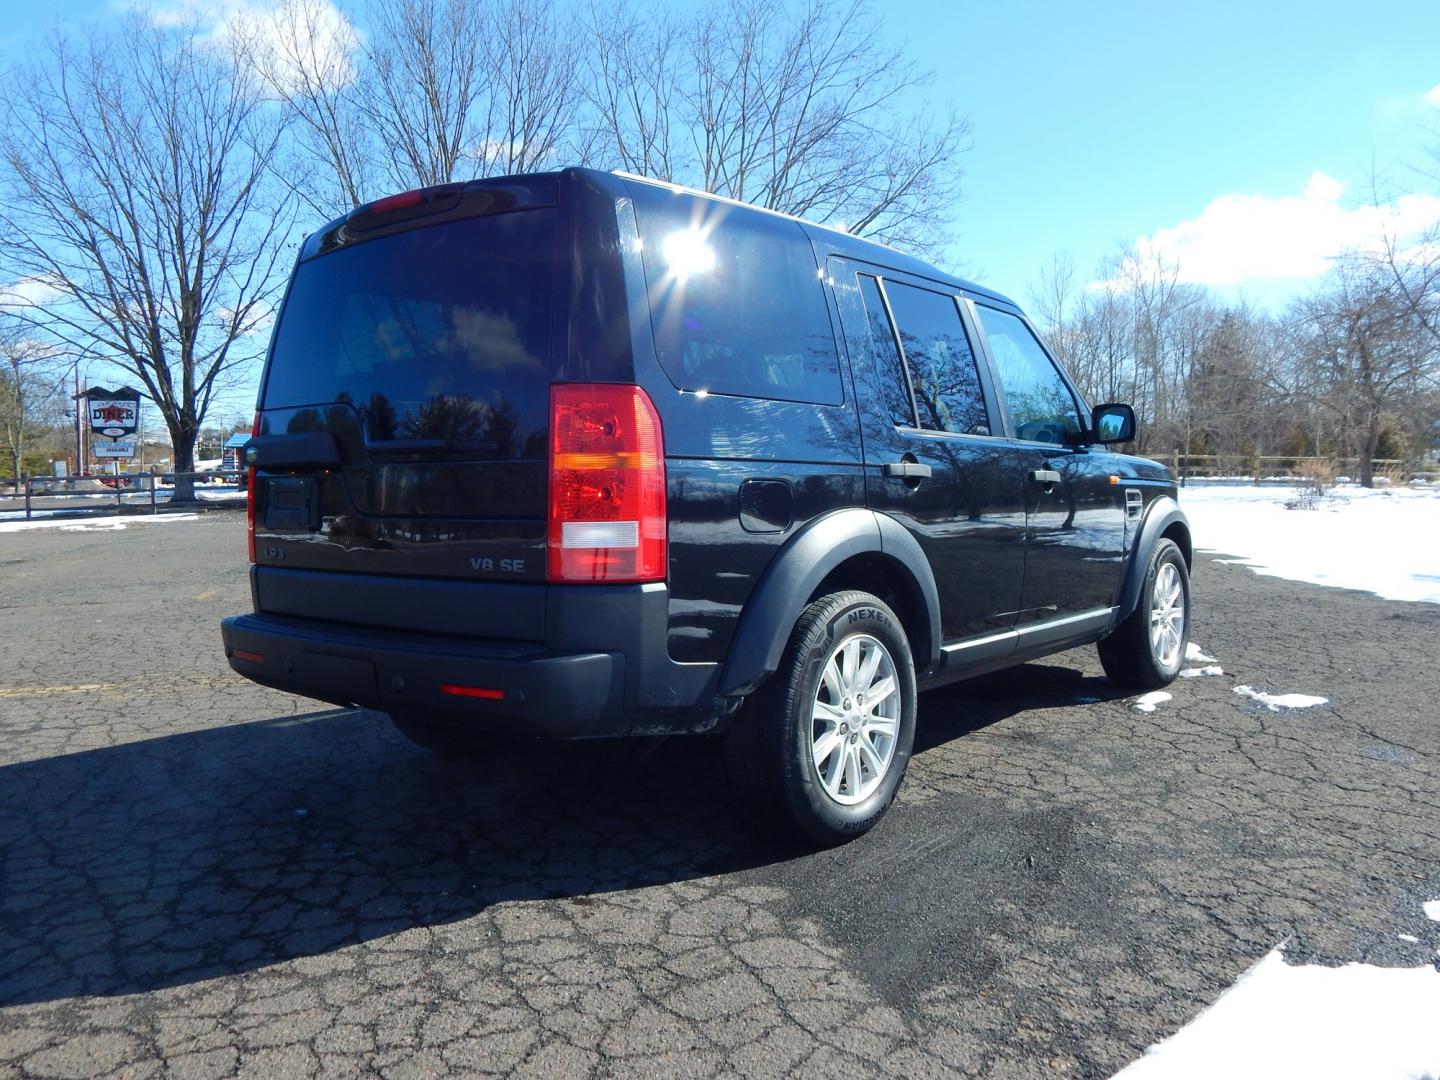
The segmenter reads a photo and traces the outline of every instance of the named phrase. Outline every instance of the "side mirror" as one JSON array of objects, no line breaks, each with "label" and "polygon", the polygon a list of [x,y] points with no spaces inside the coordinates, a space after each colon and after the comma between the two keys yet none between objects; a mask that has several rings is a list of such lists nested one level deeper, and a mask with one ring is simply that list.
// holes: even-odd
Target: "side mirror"
[{"label": "side mirror", "polygon": [[1092,437],[1096,443],[1105,444],[1130,442],[1136,438],[1137,428],[1134,410],[1130,405],[1121,403],[1108,403],[1095,406],[1092,411]]}]

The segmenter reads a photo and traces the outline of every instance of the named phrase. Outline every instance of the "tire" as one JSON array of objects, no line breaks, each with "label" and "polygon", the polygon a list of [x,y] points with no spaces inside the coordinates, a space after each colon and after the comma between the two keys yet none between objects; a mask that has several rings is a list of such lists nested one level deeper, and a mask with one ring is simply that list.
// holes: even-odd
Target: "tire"
[{"label": "tire", "polygon": [[434,723],[412,715],[393,715],[389,716],[396,729],[416,746],[446,758],[465,759],[482,757],[503,745],[509,745],[512,740],[482,732]]},{"label": "tire", "polygon": [[[1152,550],[1140,596],[1135,609],[1111,634],[1097,644],[1103,670],[1113,682],[1125,687],[1151,689],[1166,686],[1174,680],[1184,662],[1191,620],[1191,598],[1187,567],[1179,548],[1172,540],[1162,538]],[[1169,626],[1169,631],[1152,634],[1152,627]]]},{"label": "tire", "polygon": [[[916,692],[912,653],[900,622],[892,610],[872,594],[844,590],[808,604],[795,625],[777,672],[750,698],[725,735],[725,752],[732,783],[745,814],[769,833],[778,828],[811,843],[829,847],[858,837],[873,827],[889,808],[903,779],[914,739]],[[863,690],[883,691],[888,678],[892,689],[865,705]]]}]

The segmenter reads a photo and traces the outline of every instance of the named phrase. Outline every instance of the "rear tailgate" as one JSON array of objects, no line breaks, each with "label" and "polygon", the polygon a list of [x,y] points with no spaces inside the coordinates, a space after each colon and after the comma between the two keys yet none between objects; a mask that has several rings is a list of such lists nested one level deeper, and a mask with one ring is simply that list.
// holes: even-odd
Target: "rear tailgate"
[{"label": "rear tailgate", "polygon": [[[323,571],[304,575],[311,612],[345,611],[347,622],[412,629],[416,615],[410,604],[386,603],[387,592],[350,575],[520,583],[544,581],[549,378],[556,337],[554,313],[557,214],[553,194],[519,205],[481,201],[479,213],[416,217],[412,227],[384,228],[371,240],[353,225],[329,250],[304,258],[297,268],[274,337],[261,397],[255,505],[257,581],[268,571]],[[282,604],[284,572],[257,590],[257,604]],[[416,602],[438,608],[450,595],[418,584],[393,596],[419,591]],[[436,629],[469,633],[470,622],[436,614]]]}]

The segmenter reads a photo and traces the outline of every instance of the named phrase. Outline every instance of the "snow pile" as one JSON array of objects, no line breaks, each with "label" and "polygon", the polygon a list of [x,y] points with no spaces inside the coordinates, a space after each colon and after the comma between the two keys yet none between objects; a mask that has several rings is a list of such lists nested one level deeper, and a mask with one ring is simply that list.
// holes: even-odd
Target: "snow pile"
[{"label": "snow pile", "polygon": [[1224,674],[1223,668],[1218,665],[1209,665],[1204,667],[1184,669],[1178,672],[1179,677],[1188,678],[1207,676],[1219,676]]},{"label": "snow pile", "polygon": [[1152,691],[1136,699],[1133,703],[1133,707],[1140,711],[1150,713],[1155,712],[1158,705],[1172,699],[1172,694],[1162,691]]},{"label": "snow pile", "polygon": [[1288,709],[1306,708],[1326,704],[1329,700],[1324,697],[1294,693],[1284,694],[1272,694],[1257,690],[1247,685],[1233,687],[1235,693],[1248,697],[1276,712],[1283,708]]},{"label": "snow pile", "polygon": [[109,531],[122,530],[133,524],[192,522],[199,519],[199,514],[173,514],[155,515],[142,514],[126,516],[108,515],[80,518],[40,519],[29,521],[0,521],[0,532],[15,532],[46,528],[59,528],[65,531]]},{"label": "snow pile", "polygon": [[1428,900],[1422,905],[1424,913],[1428,919],[1440,922],[1440,899]]},{"label": "snow pile", "polygon": [[1216,663],[1216,658],[1205,653],[1202,647],[1192,641],[1187,643],[1186,660],[1201,663]]},{"label": "snow pile", "polygon": [[1239,556],[1258,573],[1312,583],[1368,591],[1389,599],[1440,603],[1440,489],[1401,487],[1379,490],[1347,487],[1309,509],[1288,509],[1285,504],[1303,496],[1300,488],[1207,485],[1199,483],[1180,489],[1181,504],[1190,519],[1196,548]]},{"label": "snow pile", "polygon": [[1288,965],[1277,948],[1250,970],[1206,1012],[1116,1075],[1115,1080],[1214,1080],[1226,1077],[1304,1077],[1308,1080],[1397,1080],[1440,1075],[1440,1038],[1436,1037],[1436,1018],[1440,1016],[1440,972],[1433,967],[1385,968],[1353,963],[1337,968]]}]

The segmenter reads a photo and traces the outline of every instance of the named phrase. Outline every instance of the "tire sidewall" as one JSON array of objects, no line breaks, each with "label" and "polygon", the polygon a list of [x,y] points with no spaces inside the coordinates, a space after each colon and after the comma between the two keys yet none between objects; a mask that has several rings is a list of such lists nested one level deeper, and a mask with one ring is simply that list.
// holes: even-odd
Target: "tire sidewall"
[{"label": "tire sidewall", "polygon": [[[1191,598],[1188,572],[1182,553],[1176,544],[1168,539],[1163,539],[1156,545],[1145,580],[1142,608],[1144,637],[1143,642],[1149,664],[1158,678],[1167,684],[1175,678],[1184,666],[1191,625]],[[1173,668],[1162,665],[1156,654],[1150,634],[1150,620],[1154,603],[1154,588],[1161,566],[1167,563],[1175,565],[1178,571],[1184,607],[1184,621],[1177,658]]]},{"label": "tire sidewall", "polygon": [[[885,605],[872,597],[847,603],[827,619],[819,642],[812,640],[806,656],[798,657],[800,669],[790,704],[784,767],[790,781],[784,786],[798,804],[794,808],[801,818],[813,820],[822,830],[841,838],[867,831],[891,804],[904,777],[913,745],[915,727],[916,691],[913,661],[907,638],[896,615]],[[854,806],[837,803],[825,792],[813,763],[813,704],[826,661],[846,638],[866,634],[882,642],[894,663],[901,701],[895,752],[882,784],[867,798]]]}]

